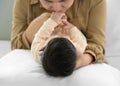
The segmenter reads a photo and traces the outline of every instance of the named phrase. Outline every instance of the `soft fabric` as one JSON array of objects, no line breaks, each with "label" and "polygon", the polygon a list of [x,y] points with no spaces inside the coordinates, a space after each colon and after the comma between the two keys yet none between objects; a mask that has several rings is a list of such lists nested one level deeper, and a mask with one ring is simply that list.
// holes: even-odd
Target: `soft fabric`
[{"label": "soft fabric", "polygon": [[34,61],[30,51],[28,50],[15,50],[9,53],[5,56],[0,59],[0,86],[120,86],[120,71],[108,65],[103,63],[103,64],[100,63],[96,64],[92,64],[88,66],[84,67],[73,72],[73,74],[67,77],[61,78],[63,77],[52,77],[47,75],[44,71],[41,65],[37,63]]}]

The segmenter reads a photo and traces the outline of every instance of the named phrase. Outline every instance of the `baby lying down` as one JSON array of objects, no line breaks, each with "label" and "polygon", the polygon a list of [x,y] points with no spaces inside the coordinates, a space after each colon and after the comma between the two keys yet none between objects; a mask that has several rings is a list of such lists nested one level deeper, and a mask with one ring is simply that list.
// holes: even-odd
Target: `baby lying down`
[{"label": "baby lying down", "polygon": [[67,21],[67,16],[63,13],[45,13],[39,16],[40,17],[47,19],[42,21],[39,23],[41,24],[40,28],[36,34],[32,43],[31,48],[32,53],[36,61],[42,64],[43,67],[47,74],[54,76],[67,76],[71,74],[76,68],[77,70],[77,61],[84,52],[87,45],[86,39],[84,35],[73,25]]}]

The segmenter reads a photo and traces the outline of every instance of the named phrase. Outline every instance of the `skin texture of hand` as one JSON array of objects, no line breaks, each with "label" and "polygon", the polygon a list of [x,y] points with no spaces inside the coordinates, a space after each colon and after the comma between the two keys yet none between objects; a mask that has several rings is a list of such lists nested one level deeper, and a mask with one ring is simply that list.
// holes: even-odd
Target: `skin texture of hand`
[{"label": "skin texture of hand", "polygon": [[93,56],[87,53],[83,53],[85,54],[82,54],[78,57],[76,61],[76,65],[75,70],[87,65],[88,65],[93,62],[93,58],[95,58]]}]

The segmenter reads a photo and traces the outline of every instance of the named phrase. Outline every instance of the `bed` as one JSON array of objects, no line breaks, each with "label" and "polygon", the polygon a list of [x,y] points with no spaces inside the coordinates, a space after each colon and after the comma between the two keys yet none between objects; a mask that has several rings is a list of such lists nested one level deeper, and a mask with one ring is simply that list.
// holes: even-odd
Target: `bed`
[{"label": "bed", "polygon": [[[106,50],[106,57],[109,63],[109,66],[108,64],[100,63],[94,65],[92,64],[82,68],[73,72],[73,74],[67,77],[61,78],[63,77],[52,77],[47,75],[44,71],[42,67],[42,66],[35,62],[31,54],[30,50],[17,49],[12,51],[11,52],[10,45],[10,40],[0,40],[0,86],[43,86],[120,86],[120,52],[119,54],[120,48],[120,35],[118,38],[118,36],[120,32],[120,10],[119,12],[120,7],[119,5],[120,1],[118,0],[107,0],[107,28],[106,35],[107,39]],[[103,76],[107,76],[105,77],[103,79]]]},{"label": "bed", "polygon": [[[3,57],[7,54],[11,52],[10,40],[0,40],[0,60]],[[106,57],[110,65],[120,70],[120,55],[114,55],[114,52],[113,55],[109,55],[107,54]],[[108,48],[106,47],[106,50],[108,50]],[[110,51],[106,51],[106,52],[110,52]],[[120,53],[118,52],[118,54]],[[111,52],[113,52],[111,51]],[[112,49],[111,49],[112,50]]]},{"label": "bed", "polygon": [[[7,51],[5,55],[1,57],[0,62],[0,86],[39,86],[37,85],[44,86],[120,86],[120,71],[114,67],[111,66],[103,63],[93,64],[87,66],[79,69],[73,72],[73,74],[67,77],[52,77],[47,75],[43,69],[41,65],[34,61],[34,60],[30,51],[30,50],[17,49],[12,51]],[[107,76],[105,77],[103,79],[103,76]],[[8,41],[7,43],[9,43]],[[87,80],[87,84],[86,82]],[[94,75],[96,76],[93,76]]]}]

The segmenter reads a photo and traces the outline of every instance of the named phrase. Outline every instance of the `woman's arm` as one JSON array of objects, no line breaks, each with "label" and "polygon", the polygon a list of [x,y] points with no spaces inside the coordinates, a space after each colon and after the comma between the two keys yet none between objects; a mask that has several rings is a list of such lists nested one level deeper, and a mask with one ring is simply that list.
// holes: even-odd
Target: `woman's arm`
[{"label": "woman's arm", "polygon": [[28,5],[28,1],[26,0],[15,0],[14,5],[13,18],[12,25],[11,40],[11,48],[13,49],[20,48],[29,49],[30,47],[30,45],[25,35],[25,31],[27,28],[28,27],[27,22],[27,17]]},{"label": "woman's arm", "polygon": [[14,49],[18,48],[23,49],[30,49],[32,41],[33,41],[34,36],[39,29],[43,23],[45,21],[49,18],[51,14],[49,13],[44,13],[36,18],[28,25],[28,21],[29,17],[28,19],[29,15],[28,12],[30,8],[29,7],[29,2],[31,1],[25,0],[15,0],[14,4],[13,19],[12,31],[11,36],[11,48]]},{"label": "woman's arm", "polygon": [[86,39],[87,37],[88,46],[86,48],[85,53],[88,54],[89,54],[94,57],[94,62],[106,62],[104,57],[105,51],[105,36],[106,20],[106,0],[96,0],[98,1],[94,0],[91,0],[90,3],[90,8],[89,15],[88,24],[86,32]]},{"label": "woman's arm", "polygon": [[89,64],[93,62],[93,63],[100,62],[106,62],[104,55],[105,53],[105,36],[106,20],[106,0],[91,0],[90,3],[90,10],[88,23],[87,30],[85,36],[86,34],[87,42],[88,44],[84,53],[83,55],[82,53],[80,57],[79,55],[79,57],[76,63],[77,63],[76,66],[75,70],[76,69],[77,69],[81,67]]}]

